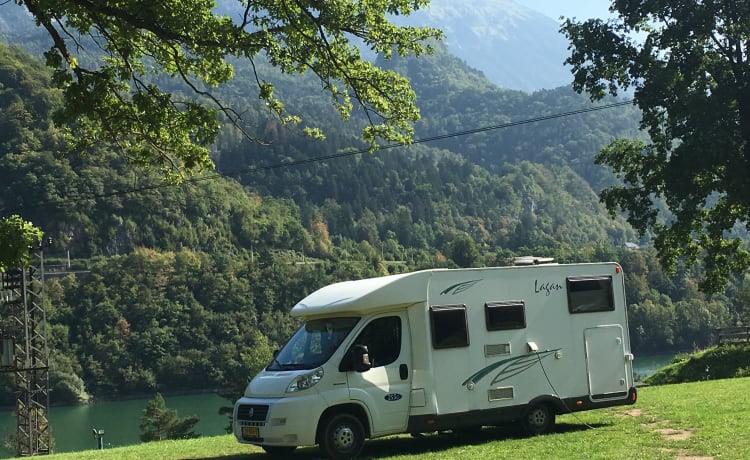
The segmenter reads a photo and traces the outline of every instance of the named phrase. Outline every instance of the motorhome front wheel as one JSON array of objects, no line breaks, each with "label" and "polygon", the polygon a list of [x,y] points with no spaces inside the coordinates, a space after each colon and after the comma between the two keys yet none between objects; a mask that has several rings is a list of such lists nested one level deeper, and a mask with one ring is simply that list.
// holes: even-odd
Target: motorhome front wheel
[{"label": "motorhome front wheel", "polygon": [[320,439],[320,446],[323,452],[330,458],[334,460],[346,460],[354,458],[358,456],[362,449],[364,444],[364,430],[362,425],[358,418],[350,414],[343,413],[334,415],[324,421],[322,435]]}]

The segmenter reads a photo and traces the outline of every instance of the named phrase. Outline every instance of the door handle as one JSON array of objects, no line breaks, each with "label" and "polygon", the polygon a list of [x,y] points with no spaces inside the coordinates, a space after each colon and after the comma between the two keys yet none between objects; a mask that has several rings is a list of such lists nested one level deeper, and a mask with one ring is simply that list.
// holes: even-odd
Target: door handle
[{"label": "door handle", "polygon": [[400,364],[399,369],[399,374],[401,379],[403,380],[407,380],[408,378],[408,366],[405,364]]}]

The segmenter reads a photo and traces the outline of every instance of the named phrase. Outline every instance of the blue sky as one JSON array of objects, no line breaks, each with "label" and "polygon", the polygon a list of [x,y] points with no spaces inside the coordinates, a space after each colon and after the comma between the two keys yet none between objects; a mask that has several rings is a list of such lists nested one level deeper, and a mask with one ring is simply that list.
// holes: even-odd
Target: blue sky
[{"label": "blue sky", "polygon": [[556,20],[561,16],[570,17],[574,17],[579,20],[583,20],[595,17],[604,18],[610,15],[608,11],[611,1],[609,0],[515,0],[516,3],[538,11]]}]

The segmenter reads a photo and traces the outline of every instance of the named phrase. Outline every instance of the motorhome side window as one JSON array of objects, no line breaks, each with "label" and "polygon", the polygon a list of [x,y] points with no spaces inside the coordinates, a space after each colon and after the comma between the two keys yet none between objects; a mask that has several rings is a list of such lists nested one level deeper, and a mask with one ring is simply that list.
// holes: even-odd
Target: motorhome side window
[{"label": "motorhome side window", "polygon": [[448,306],[434,306],[430,307],[430,315],[433,347],[437,349],[460,347],[464,347],[469,345],[469,340],[467,324],[466,309],[466,305],[450,305]]},{"label": "motorhome side window", "polygon": [[525,305],[523,301],[499,301],[495,302],[489,302],[485,304],[485,315],[486,327],[488,331],[516,329],[521,329],[526,327],[525,314]]},{"label": "motorhome side window", "polygon": [[354,342],[354,344],[365,345],[368,347],[368,352],[370,361],[373,367],[385,366],[392,363],[398,359],[400,353],[402,336],[401,319],[396,316],[390,316],[375,319],[367,325]]},{"label": "motorhome side window", "polygon": [[591,277],[567,277],[568,308],[570,313],[582,313],[608,311],[614,311],[613,281],[611,276],[595,276]]}]

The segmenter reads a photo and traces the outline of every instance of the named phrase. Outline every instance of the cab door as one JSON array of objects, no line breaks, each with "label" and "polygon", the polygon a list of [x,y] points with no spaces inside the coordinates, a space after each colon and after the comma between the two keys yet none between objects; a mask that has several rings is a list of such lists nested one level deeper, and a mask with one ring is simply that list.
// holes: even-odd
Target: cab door
[{"label": "cab door", "polygon": [[363,345],[367,347],[372,368],[364,372],[347,371],[347,380],[351,399],[364,405],[370,414],[372,434],[377,435],[402,432],[406,429],[409,413],[412,375],[411,348],[408,320],[405,312],[385,314],[384,315],[373,318],[365,326],[350,346]]}]

